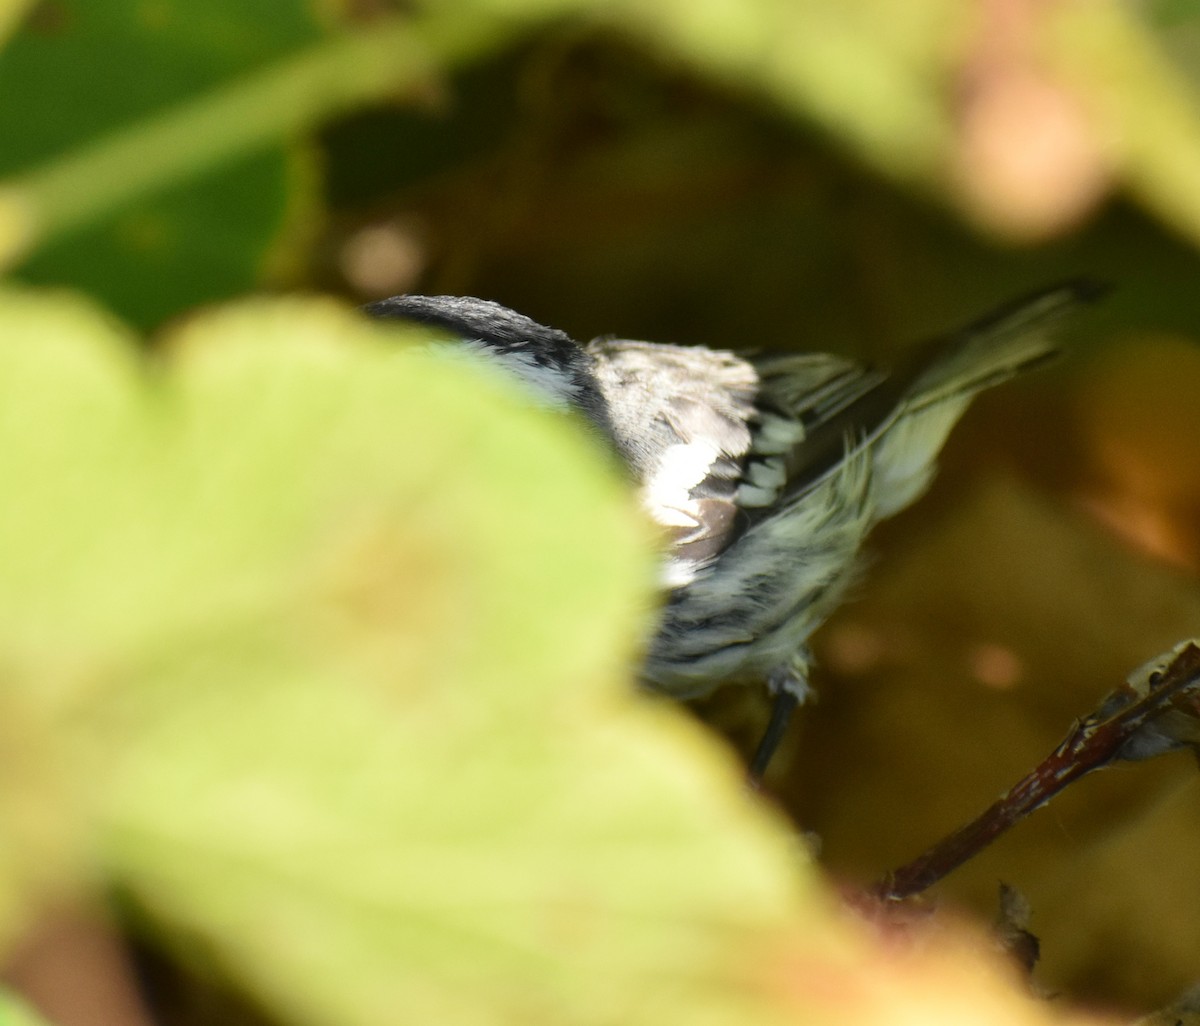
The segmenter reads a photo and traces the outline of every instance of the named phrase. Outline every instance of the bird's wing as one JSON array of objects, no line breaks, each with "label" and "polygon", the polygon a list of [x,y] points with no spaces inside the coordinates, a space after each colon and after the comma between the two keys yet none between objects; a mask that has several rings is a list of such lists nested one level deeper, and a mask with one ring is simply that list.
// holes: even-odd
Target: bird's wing
[{"label": "bird's wing", "polygon": [[844,360],[819,355],[780,357],[778,366],[767,362],[765,374],[773,379],[786,366],[787,393],[772,394],[764,407],[764,373],[748,357],[699,347],[681,347],[602,338],[587,346],[596,363],[594,373],[613,412],[618,444],[640,481],[643,506],[668,533],[671,548],[663,580],[670,588],[684,585],[725,550],[746,526],[747,509],[770,503],[788,481],[786,460],[801,447],[808,426],[832,415],[850,400],[863,373]]},{"label": "bird's wing", "polygon": [[875,436],[892,417],[904,388],[885,374],[830,355],[759,355],[753,358],[760,381],[760,421],[746,469],[746,480],[740,499],[742,507],[752,511],[747,524],[808,489],[847,457],[847,451]]},{"label": "bird's wing", "polygon": [[772,400],[791,413],[806,427],[800,441],[780,458],[785,471],[785,485],[761,504],[777,510],[801,499],[856,450],[872,446],[878,517],[900,510],[922,492],[932,473],[934,461],[948,434],[974,395],[1055,354],[1058,347],[1051,328],[1077,307],[1102,295],[1106,288],[1089,280],[1074,280],[1046,288],[1006,304],[957,331],[917,346],[900,366],[886,374],[843,363],[843,374],[826,385],[829,395],[813,396],[805,373],[794,373],[793,364],[807,357],[769,356],[754,359],[762,384],[761,406]]},{"label": "bird's wing", "polygon": [[1044,328],[1095,291],[1091,283],[1079,282],[1047,289],[1009,305],[957,332],[917,348],[910,359],[888,375],[827,354],[758,355],[612,339],[596,339],[585,348],[594,361],[593,373],[611,410],[617,445],[639,479],[644,507],[668,531],[672,553],[663,578],[670,588],[687,584],[755,523],[787,512],[856,453],[871,448],[872,474],[879,484],[877,516],[895,512],[923,490],[941,443],[975,392],[1003,380],[1052,353],[1055,346]]}]

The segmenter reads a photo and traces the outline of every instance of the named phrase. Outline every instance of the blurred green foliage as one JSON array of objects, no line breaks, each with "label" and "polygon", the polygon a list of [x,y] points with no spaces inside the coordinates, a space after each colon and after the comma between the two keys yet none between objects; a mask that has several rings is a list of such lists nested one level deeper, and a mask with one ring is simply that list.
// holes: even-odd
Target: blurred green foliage
[{"label": "blurred green foliage", "polygon": [[[0,177],[58,160],[135,125],[169,114],[173,107],[319,40],[319,29],[305,5],[237,2],[199,5],[164,0],[154,3],[40,4],[0,59],[0,94],[21,100],[0,105],[0,134],[8,141],[0,152]],[[67,282],[96,293],[136,322],[149,326],[201,302],[235,294],[260,275],[268,247],[287,228],[286,213],[297,203],[311,205],[313,182],[296,171],[299,155],[275,146],[210,171],[197,171],[182,187],[152,189],[135,204],[96,210],[67,237],[49,240],[24,266],[23,275],[34,282]],[[96,184],[83,180],[65,187],[73,192]]]},{"label": "blurred green foliage", "polygon": [[24,1003],[6,994],[0,993],[0,1026],[44,1026],[44,1021],[38,1016]]},{"label": "blurred green foliage", "polygon": [[[112,888],[190,963],[211,965],[285,1022],[878,1022],[931,1006],[831,920],[793,836],[740,793],[736,761],[674,714],[632,695],[631,667],[652,614],[650,546],[614,469],[573,424],[524,409],[496,382],[368,326],[324,300],[253,300],[196,312],[256,291],[325,290],[356,302],[404,290],[487,294],[584,337],[604,332],[722,345],[834,349],[873,359],[1043,279],[1088,271],[1120,282],[1105,334],[1142,339],[1128,363],[1093,352],[1074,370],[983,404],[923,515],[882,540],[894,574],[828,635],[821,732],[777,782],[785,803],[828,837],[830,864],[853,876],[878,874],[1012,779],[1078,708],[1190,627],[1200,548],[1193,336],[1200,321],[1200,6],[1190,2],[952,0],[604,0],[352,0],[186,3],[181,0],[0,2],[0,407],[0,666],[0,941],[12,945],[49,904]],[[1055,979],[1086,996],[1145,1002],[1182,986],[1181,931],[1128,928],[1137,949],[1071,927],[1136,917],[1075,896],[1053,925]],[[959,689],[979,648],[1017,653],[1031,685],[987,704]],[[1043,841],[1005,863],[1028,873],[1043,908],[1064,888]],[[955,493],[1001,451],[1024,480]],[[1092,855],[1096,892],[1119,893],[1130,866]],[[1076,828],[1089,838],[1122,828],[1107,807]],[[1010,727],[985,751],[972,732],[990,715]],[[957,896],[985,909],[991,887],[965,876]],[[1167,355],[1158,375],[1140,375],[1152,332]],[[885,656],[864,666],[852,640],[882,636]],[[1186,810],[1154,837],[1195,839]],[[1138,897],[1147,909],[1192,900],[1163,892]],[[1055,513],[1028,497],[1032,485],[1057,496]],[[942,969],[913,976],[940,994]]]},{"label": "blurred green foliage", "polygon": [[[40,906],[102,873],[157,917],[206,940],[234,976],[294,1022],[375,1023],[388,1016],[461,1022],[502,1020],[651,1021],[665,1000],[737,1021],[768,999],[743,984],[753,950],[787,929],[801,881],[786,838],[741,802],[736,774],[686,727],[629,692],[626,665],[648,614],[644,532],[619,480],[577,429],[526,408],[503,387],[318,301],[257,303],[196,319],[172,339],[170,366],[143,364],[127,335],[79,300],[8,291],[0,299],[0,449],[5,477],[22,501],[4,507],[0,645],[8,671],[2,702],[6,782],[0,802],[7,837],[0,921],[10,939]],[[428,428],[448,409],[460,411],[432,437]],[[531,495],[547,519],[529,516]]]}]

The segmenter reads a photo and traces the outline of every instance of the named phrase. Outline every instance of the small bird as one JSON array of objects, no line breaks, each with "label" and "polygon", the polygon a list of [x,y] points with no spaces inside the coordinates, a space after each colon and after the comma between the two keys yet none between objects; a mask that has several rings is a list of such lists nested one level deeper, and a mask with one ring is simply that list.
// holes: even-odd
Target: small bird
[{"label": "small bird", "polygon": [[860,574],[862,542],[874,524],[908,506],[924,492],[935,473],[937,453],[976,393],[1052,356],[1056,347],[1049,330],[1065,313],[1105,291],[1093,281],[1079,280],[1044,289],[918,349],[896,370],[885,374],[836,355],[751,353],[600,337],[586,344],[491,301],[467,297],[404,295],[367,305],[367,314],[431,326],[453,336],[462,347],[510,371],[540,404],[579,412],[629,468],[647,514],[662,528],[666,541],[661,569],[664,604],[640,671],[645,685],[680,699],[700,698],[726,682],[764,682],[774,700],[770,721],[750,764],[751,780],[761,779],[798,703],[809,694],[809,638],[839,605]]}]

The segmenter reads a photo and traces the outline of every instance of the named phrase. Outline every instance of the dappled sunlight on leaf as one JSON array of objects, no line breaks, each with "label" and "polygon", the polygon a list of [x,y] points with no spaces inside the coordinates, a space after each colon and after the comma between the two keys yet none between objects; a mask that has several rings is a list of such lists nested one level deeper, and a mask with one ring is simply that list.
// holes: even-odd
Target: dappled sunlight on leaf
[{"label": "dappled sunlight on leaf", "polygon": [[39,1016],[22,1001],[6,993],[0,993],[0,1023],[4,1026],[54,1026]]}]

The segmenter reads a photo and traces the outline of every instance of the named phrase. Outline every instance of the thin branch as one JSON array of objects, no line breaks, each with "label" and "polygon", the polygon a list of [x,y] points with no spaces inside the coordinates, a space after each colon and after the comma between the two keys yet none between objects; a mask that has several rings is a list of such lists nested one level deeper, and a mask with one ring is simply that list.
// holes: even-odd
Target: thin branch
[{"label": "thin branch", "polygon": [[1079,778],[1118,759],[1148,757],[1192,742],[1170,732],[1173,722],[1162,717],[1178,716],[1192,726],[1200,713],[1200,646],[1187,641],[1163,660],[1153,661],[1131,676],[1129,682],[1110,695],[1094,714],[1077,721],[1056,749],[976,819],[928,849],[924,854],[889,874],[873,888],[873,894],[885,900],[899,900],[925,891]]}]

